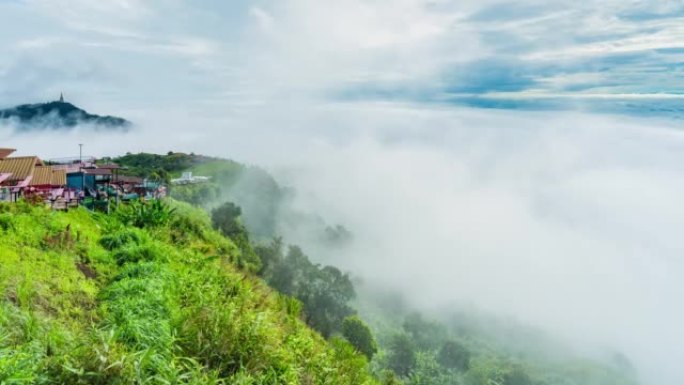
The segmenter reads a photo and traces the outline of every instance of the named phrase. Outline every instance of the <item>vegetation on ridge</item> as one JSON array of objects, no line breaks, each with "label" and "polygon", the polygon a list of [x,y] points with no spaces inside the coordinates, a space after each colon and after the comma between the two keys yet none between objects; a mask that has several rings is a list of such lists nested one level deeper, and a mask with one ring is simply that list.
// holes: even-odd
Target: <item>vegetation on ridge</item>
[{"label": "vegetation on ridge", "polygon": [[[300,319],[301,305],[295,300],[275,292],[246,270],[237,269],[239,250],[231,240],[211,229],[209,215],[184,203],[170,202],[175,210],[168,221],[143,220],[138,227],[126,226],[124,218],[136,217],[140,210],[107,216],[89,213],[83,209],[60,213],[22,203],[0,206],[0,384],[143,384],[371,384],[376,382],[369,373],[365,357],[356,353],[349,344],[339,339],[328,342],[312,331]],[[148,212],[139,218],[152,218]]]},{"label": "vegetation on ridge", "polygon": [[0,121],[15,121],[21,129],[25,130],[48,129],[60,129],[71,128],[81,124],[91,124],[103,128],[111,130],[125,130],[132,126],[130,122],[122,118],[111,116],[102,116],[88,113],[84,110],[77,107],[73,104],[61,101],[52,101],[54,102],[21,105],[11,108],[0,110]]},{"label": "vegetation on ridge", "polygon": [[299,248],[277,236],[278,225],[304,222],[327,247],[343,247],[354,238],[343,226],[327,226],[323,220],[287,212],[288,190],[281,188],[265,170],[191,154],[172,153],[125,155],[131,173],[172,177],[187,169],[213,178],[210,183],[170,188],[173,196],[194,205],[176,201],[134,202],[107,216],[77,210],[59,214],[25,204],[0,206],[0,384],[64,383],[283,384],[350,384],[463,385],[636,385],[635,372],[625,357],[618,354],[608,359],[589,359],[567,352],[561,344],[543,339],[542,334],[505,320],[499,323],[472,311],[453,312],[436,320],[415,312],[393,296],[369,290],[335,267],[318,265]]}]

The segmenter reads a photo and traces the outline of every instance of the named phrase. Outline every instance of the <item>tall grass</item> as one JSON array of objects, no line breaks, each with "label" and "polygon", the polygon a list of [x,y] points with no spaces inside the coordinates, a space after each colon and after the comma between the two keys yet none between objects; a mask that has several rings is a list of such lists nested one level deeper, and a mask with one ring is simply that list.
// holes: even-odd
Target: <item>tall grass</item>
[{"label": "tall grass", "polygon": [[240,254],[234,243],[211,229],[206,214],[191,207],[169,203],[170,218],[138,227],[116,215],[110,217],[81,210],[58,213],[24,204],[0,206],[0,384],[351,384],[374,384],[365,361],[343,342],[328,343],[305,326],[299,318],[302,304],[273,292],[250,273],[249,263],[237,263]]}]

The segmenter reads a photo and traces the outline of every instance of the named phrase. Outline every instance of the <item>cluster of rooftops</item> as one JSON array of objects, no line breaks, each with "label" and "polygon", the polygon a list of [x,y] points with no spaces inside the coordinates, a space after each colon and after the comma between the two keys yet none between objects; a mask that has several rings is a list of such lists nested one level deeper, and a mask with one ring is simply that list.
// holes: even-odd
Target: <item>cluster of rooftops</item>
[{"label": "cluster of rooftops", "polygon": [[95,207],[98,203],[109,205],[110,200],[128,200],[140,198],[157,198],[166,195],[166,187],[159,183],[154,183],[138,177],[121,175],[121,171],[126,169],[114,163],[100,164],[93,158],[84,158],[43,161],[37,156],[11,156],[17,150],[6,148],[0,148],[0,201],[16,201],[22,197],[43,200],[56,209],[63,209],[84,204]]}]

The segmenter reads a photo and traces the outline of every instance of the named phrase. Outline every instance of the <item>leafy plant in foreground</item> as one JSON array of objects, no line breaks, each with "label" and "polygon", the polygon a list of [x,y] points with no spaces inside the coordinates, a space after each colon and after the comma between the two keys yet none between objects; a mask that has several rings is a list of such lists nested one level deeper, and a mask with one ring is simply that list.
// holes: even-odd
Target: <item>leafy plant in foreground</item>
[{"label": "leafy plant in foreground", "polygon": [[170,207],[168,204],[161,200],[154,200],[147,202],[138,200],[122,206],[116,212],[121,221],[125,224],[131,225],[139,228],[152,227],[157,227],[165,225],[171,221],[175,214],[175,209]]}]

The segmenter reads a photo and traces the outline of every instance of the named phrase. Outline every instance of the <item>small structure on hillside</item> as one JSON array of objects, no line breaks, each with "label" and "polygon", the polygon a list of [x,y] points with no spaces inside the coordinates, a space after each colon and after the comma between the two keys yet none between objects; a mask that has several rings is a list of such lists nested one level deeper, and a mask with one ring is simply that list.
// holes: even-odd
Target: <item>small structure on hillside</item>
[{"label": "small structure on hillside", "polygon": [[[82,205],[90,209],[101,209],[109,213],[111,203],[137,199],[158,199],[167,196],[167,187],[160,181],[155,181],[120,174],[125,168],[113,163],[100,163],[93,157],[85,157],[54,159],[44,162],[36,156],[11,157],[15,149],[0,148],[0,201],[17,201],[20,197],[35,198],[35,202],[45,202],[55,209],[65,209]],[[188,179],[195,183],[209,179],[201,177],[192,178],[191,173]]]},{"label": "small structure on hillside", "polygon": [[205,183],[210,181],[211,177],[201,176],[193,176],[193,172],[183,172],[181,178],[173,179],[171,181],[172,184],[179,185],[192,184]]},{"label": "small structure on hillside", "polygon": [[[4,182],[8,180],[12,175],[10,172],[0,171],[0,201],[5,201],[10,200],[11,196],[10,192]],[[4,159],[8,157],[17,150],[14,149],[6,148],[0,148],[0,163]]]},{"label": "small structure on hillside", "polygon": [[7,156],[0,160],[0,174],[4,175],[0,184],[0,188],[2,188],[2,200],[6,200],[15,201],[24,194],[25,190],[29,187],[32,180],[37,166],[44,166],[44,164],[38,157],[34,156],[11,157]]},{"label": "small structure on hillside", "polygon": [[55,169],[51,166],[37,166],[34,171],[34,175],[29,186],[29,192],[33,194],[37,194],[43,197],[44,199],[52,201],[63,195],[67,184],[66,174],[64,170],[59,169]]}]

